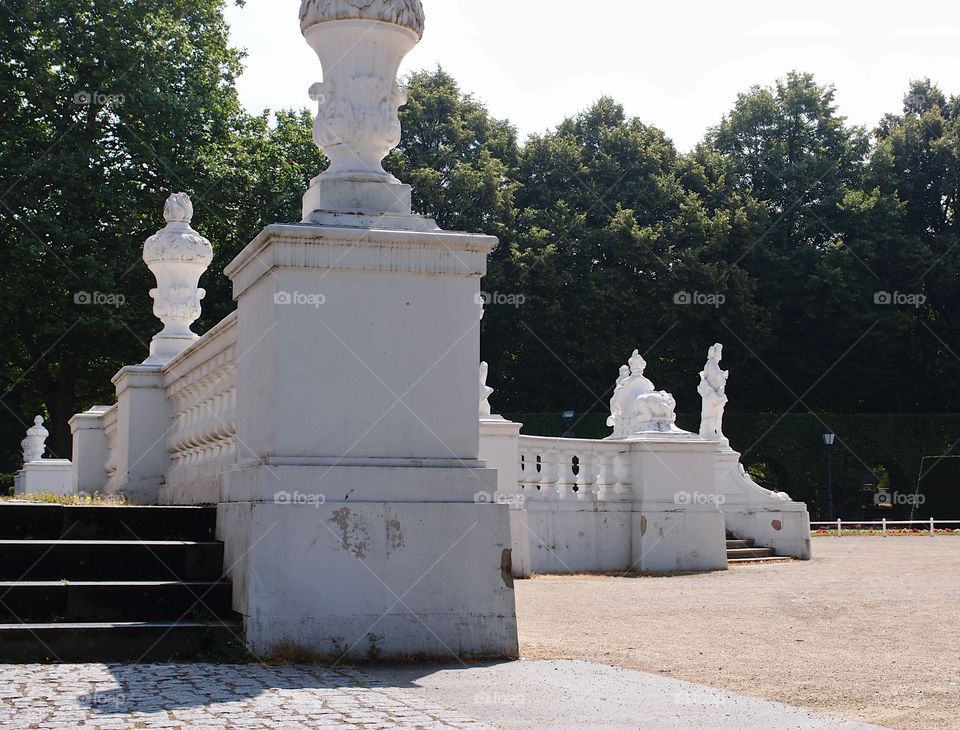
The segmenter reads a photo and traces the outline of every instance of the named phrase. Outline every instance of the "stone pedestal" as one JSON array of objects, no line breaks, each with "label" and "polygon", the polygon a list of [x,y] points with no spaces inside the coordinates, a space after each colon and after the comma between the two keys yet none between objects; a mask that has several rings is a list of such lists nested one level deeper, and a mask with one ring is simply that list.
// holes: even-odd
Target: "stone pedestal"
[{"label": "stone pedestal", "polygon": [[479,280],[495,238],[465,234],[300,225],[269,226],[227,268],[238,303],[237,386],[237,466],[227,479],[217,522],[235,592],[234,605],[245,617],[249,644],[260,653],[290,642],[321,653],[358,659],[422,656],[500,657],[517,655],[508,506],[475,501],[477,492],[496,492],[496,473],[479,460],[476,371],[479,354]]},{"label": "stone pedestal", "polygon": [[69,460],[45,459],[24,464],[20,472],[15,476],[14,485],[15,494],[45,494],[68,495],[76,493],[72,464]]},{"label": "stone pedestal", "polygon": [[172,415],[170,403],[166,396],[161,366],[140,365],[124,367],[113,378],[117,396],[117,429],[115,458],[116,475],[107,489],[111,494],[122,493],[131,504],[157,504],[168,466],[167,438],[172,424]]},{"label": "stone pedestal", "polygon": [[[512,547],[513,575],[517,578],[529,577],[531,573],[531,546],[526,502],[517,490],[518,448],[519,434],[523,424],[509,421],[498,415],[480,415],[480,457],[491,468],[497,471],[497,490],[489,501],[505,503],[509,506]],[[487,496],[481,492],[481,497]]]},{"label": "stone pedestal", "polygon": [[107,480],[106,465],[108,458],[108,445],[103,423],[103,414],[110,408],[106,406],[95,406],[87,411],[73,416],[69,421],[72,437],[72,462],[77,491],[81,493],[93,494],[103,491]]},{"label": "stone pedestal", "polygon": [[692,570],[727,570],[724,517],[719,507],[719,500],[713,491],[715,443],[702,440],[692,434],[671,434],[660,437],[654,435],[630,440],[635,508],[633,534],[633,569],[643,573],[661,573]]}]

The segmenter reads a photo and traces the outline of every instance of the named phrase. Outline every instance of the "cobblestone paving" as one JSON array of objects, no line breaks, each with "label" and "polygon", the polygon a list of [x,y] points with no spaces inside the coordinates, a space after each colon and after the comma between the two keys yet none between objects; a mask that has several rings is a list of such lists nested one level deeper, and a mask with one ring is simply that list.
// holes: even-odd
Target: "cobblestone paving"
[{"label": "cobblestone paving", "polygon": [[320,667],[276,667],[205,665],[0,665],[0,728],[69,730],[80,728],[119,730],[142,728],[225,730],[229,728],[337,728],[341,729],[444,728],[487,730],[491,727],[415,696],[409,690],[385,685],[362,672],[351,669],[328,670]]}]

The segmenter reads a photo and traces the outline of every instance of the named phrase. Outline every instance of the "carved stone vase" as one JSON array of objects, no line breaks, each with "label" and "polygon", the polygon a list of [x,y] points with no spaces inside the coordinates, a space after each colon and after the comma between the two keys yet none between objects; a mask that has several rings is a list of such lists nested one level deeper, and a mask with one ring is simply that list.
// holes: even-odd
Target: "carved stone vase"
[{"label": "carved stone vase", "polygon": [[[312,181],[311,190],[304,202],[305,220],[314,209],[360,214],[375,213],[409,213],[409,195],[406,187],[383,169],[382,160],[400,141],[402,131],[397,111],[406,101],[406,92],[397,84],[396,77],[402,60],[419,41],[423,32],[423,12],[419,0],[304,0],[301,9],[301,29],[306,40],[318,55],[323,68],[323,81],[312,85],[309,95],[319,104],[314,129],[314,140],[331,162],[328,170]],[[388,185],[392,187],[372,187],[370,183]]]},{"label": "carved stone vase", "polygon": [[150,295],[154,300],[154,314],[164,325],[163,330],[154,337],[151,343],[150,357],[145,364],[164,364],[181,352],[198,337],[189,328],[201,315],[201,302],[206,292],[198,287],[199,279],[213,260],[213,252],[210,242],[190,227],[194,209],[187,194],[179,193],[170,196],[165,205],[164,216],[167,225],[147,240],[144,246],[143,259],[157,280],[157,288],[151,290]]}]

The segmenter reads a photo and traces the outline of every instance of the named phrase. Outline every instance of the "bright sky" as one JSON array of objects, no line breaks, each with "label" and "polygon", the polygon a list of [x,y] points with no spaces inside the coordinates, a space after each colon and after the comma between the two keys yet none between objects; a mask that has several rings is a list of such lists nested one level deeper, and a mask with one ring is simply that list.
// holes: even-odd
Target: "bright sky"
[{"label": "bright sky", "polygon": [[[884,112],[898,112],[909,80],[929,76],[948,94],[960,94],[960,2],[949,0],[664,0],[423,0],[428,21],[424,40],[406,59],[401,73],[441,65],[497,117],[510,119],[522,135],[546,131],[607,93],[623,103],[628,113],[665,130],[681,149],[690,149],[732,106],[737,94],[755,84],[769,84],[792,69],[813,72],[821,83],[835,83],[840,111],[856,123],[874,126]],[[319,62],[300,35],[298,21],[299,0],[248,0],[245,8],[229,8],[234,45],[248,49],[247,70],[239,84],[241,100],[251,110],[311,106],[306,90],[323,76]]]}]

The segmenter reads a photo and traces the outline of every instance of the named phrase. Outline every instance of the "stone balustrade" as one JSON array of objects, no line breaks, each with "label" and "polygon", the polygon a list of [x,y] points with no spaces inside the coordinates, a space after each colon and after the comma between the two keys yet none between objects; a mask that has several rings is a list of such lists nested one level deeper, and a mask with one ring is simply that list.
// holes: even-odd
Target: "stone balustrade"
[{"label": "stone balustrade", "polygon": [[165,485],[161,489],[161,501],[165,503],[214,503],[219,502],[223,476],[236,461],[236,413],[237,397],[236,374],[237,317],[234,311],[187,349],[163,367],[166,396],[172,407],[172,424],[166,439],[169,463]]},{"label": "stone balustrade", "polygon": [[629,461],[629,449],[621,442],[529,436],[520,435],[518,446],[517,483],[519,494],[530,500],[571,500],[580,502],[629,500],[632,496],[632,484]]}]

